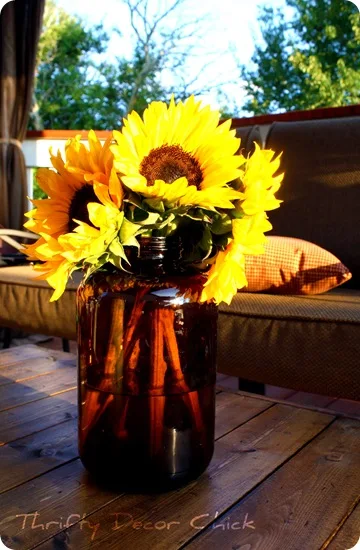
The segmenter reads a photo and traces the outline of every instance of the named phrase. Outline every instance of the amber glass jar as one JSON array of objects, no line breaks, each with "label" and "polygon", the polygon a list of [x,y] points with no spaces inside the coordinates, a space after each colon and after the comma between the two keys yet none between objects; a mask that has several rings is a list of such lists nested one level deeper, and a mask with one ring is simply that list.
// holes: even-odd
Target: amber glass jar
[{"label": "amber glass jar", "polygon": [[183,273],[178,262],[179,250],[169,250],[165,238],[142,238],[139,257],[135,248],[129,256],[133,273],[129,274],[119,270],[98,272],[80,286],[77,294],[79,367],[79,448],[81,458],[86,468],[99,479],[130,489],[167,489],[192,479],[205,471],[212,457],[214,441],[217,313],[216,305],[199,303],[198,299],[204,280],[203,275]]}]

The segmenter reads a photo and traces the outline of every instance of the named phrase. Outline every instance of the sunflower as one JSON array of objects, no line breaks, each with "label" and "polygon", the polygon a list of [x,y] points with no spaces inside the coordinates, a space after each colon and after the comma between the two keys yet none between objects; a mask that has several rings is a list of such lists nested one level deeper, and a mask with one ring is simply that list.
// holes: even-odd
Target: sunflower
[{"label": "sunflower", "polygon": [[65,289],[67,280],[74,270],[84,268],[87,276],[110,263],[126,272],[128,260],[123,247],[139,247],[138,237],[142,235],[168,235],[188,233],[191,237],[185,260],[204,274],[205,282],[200,301],[230,302],[238,290],[247,284],[245,273],[245,255],[263,253],[266,231],[272,228],[265,212],[278,207],[280,202],[275,196],[282,179],[277,173],[280,157],[274,158],[274,152],[256,147],[253,155],[246,159],[237,153],[240,143],[230,128],[231,120],[219,125],[219,114],[190,97],[187,101],[175,104],[173,97],[169,106],[161,102],[154,102],[146,109],[142,118],[134,111],[128,116],[121,131],[112,133],[117,144],[111,145],[111,138],[102,146],[92,130],[88,134],[89,149],[82,145],[78,135],[67,143],[64,162],[59,153],[50,157],[55,170],[39,169],[37,181],[50,198],[34,202],[35,209],[29,212],[26,227],[38,233],[40,237],[36,243],[27,247],[26,253],[44,263],[35,267],[55,290],[52,300],[59,298]]},{"label": "sunflower", "polygon": [[[127,244],[126,239],[130,240],[139,226],[130,222],[126,222],[126,231],[121,231],[124,220],[124,212],[119,209],[121,205],[119,195],[112,185],[108,186],[94,181],[94,191],[99,202],[87,204],[89,223],[74,219],[76,226],[72,232],[63,234],[56,238],[41,232],[40,239],[33,245],[27,247],[27,254],[32,255],[44,262],[33,267],[41,273],[38,278],[47,280],[55,291],[50,301],[57,300],[64,292],[68,278],[81,265],[88,268],[94,265],[98,268],[108,261],[121,268],[121,260],[127,261],[122,245],[117,237],[121,238]],[[121,183],[117,180],[119,188]]]},{"label": "sunflower", "polygon": [[272,229],[272,225],[268,220],[266,211],[274,209],[280,205],[281,201],[275,198],[274,193],[278,191],[284,174],[275,176],[280,164],[280,154],[275,160],[273,150],[262,150],[256,145],[255,152],[247,161],[242,180],[244,192],[244,199],[237,204],[236,209],[241,212],[241,217],[232,220],[232,235],[229,243],[225,249],[218,252],[215,260],[208,273],[208,277],[201,296],[201,301],[207,301],[214,299],[216,303],[224,302],[229,304],[237,291],[247,285],[247,281],[245,273],[245,255],[255,255],[263,253],[266,239],[264,233]]},{"label": "sunflower", "polygon": [[57,300],[64,293],[68,279],[76,268],[76,264],[68,260],[62,256],[64,249],[63,244],[49,235],[43,234],[38,242],[39,243],[36,252],[37,258],[42,260],[45,263],[33,265],[34,270],[42,272],[36,277],[39,279],[45,279],[55,291],[50,300],[51,301]]},{"label": "sunflower", "polygon": [[255,151],[249,158],[246,163],[246,169],[242,179],[244,190],[244,200],[241,204],[242,211],[247,215],[253,215],[260,212],[269,211],[278,208],[282,201],[276,198],[275,194],[279,189],[283,178],[283,174],[275,176],[275,174],[279,170],[281,155],[274,158],[274,151],[268,149],[262,150],[255,142]]},{"label": "sunflower", "polygon": [[106,249],[103,238],[98,239],[94,245],[95,237],[99,237],[99,230],[94,228],[100,213],[89,215],[89,206],[93,204],[95,208],[101,206],[108,212],[119,213],[123,198],[123,188],[113,166],[113,156],[110,150],[111,137],[102,146],[94,132],[90,131],[88,135],[89,150],[81,143],[79,135],[67,142],[65,150],[65,163],[59,153],[55,157],[50,150],[52,164],[56,171],[44,168],[38,170],[37,177],[40,186],[48,195],[49,199],[33,200],[35,209],[25,215],[31,219],[24,226],[39,234],[40,238],[34,244],[27,246],[25,252],[31,258],[45,262],[34,267],[42,272],[39,278],[46,279],[55,290],[52,300],[59,298],[65,289],[67,279],[83,260],[94,253],[94,248],[101,248],[101,241]]},{"label": "sunflower", "polygon": [[[72,231],[76,225],[74,219],[88,221],[87,203],[98,201],[93,186],[94,180],[108,186],[112,182],[112,188],[118,187],[116,182],[118,178],[113,167],[113,157],[110,149],[111,137],[102,146],[94,132],[90,131],[88,135],[89,150],[80,142],[81,136],[79,135],[67,142],[65,149],[65,163],[59,151],[55,157],[50,150],[51,160],[54,170],[47,168],[40,168],[37,172],[37,180],[42,190],[47,194],[49,198],[40,200],[33,200],[34,209],[26,214],[29,220],[24,226],[35,233],[49,235],[56,238],[62,234]],[[29,250],[36,250],[36,245]],[[42,239],[40,244],[44,244]]]},{"label": "sunflower", "polygon": [[124,122],[123,130],[112,132],[117,144],[110,147],[114,155],[114,166],[122,176],[122,181],[127,188],[147,198],[162,198],[167,205],[193,205],[212,210],[216,208],[233,208],[233,201],[242,197],[241,193],[228,186],[228,183],[238,178],[241,174],[239,167],[247,160],[241,155],[236,155],[241,141],[235,137],[235,130],[230,130],[231,119],[219,125],[220,113],[203,106],[192,97],[175,105],[173,97],[169,106],[161,102],[152,102],[145,111],[142,119],[136,112],[132,112]]}]

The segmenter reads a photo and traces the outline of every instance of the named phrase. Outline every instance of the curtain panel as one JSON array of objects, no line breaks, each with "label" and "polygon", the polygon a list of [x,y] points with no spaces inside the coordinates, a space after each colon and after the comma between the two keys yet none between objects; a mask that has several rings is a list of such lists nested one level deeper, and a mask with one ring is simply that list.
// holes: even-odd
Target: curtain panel
[{"label": "curtain panel", "polygon": [[6,4],[1,11],[0,20],[0,226],[15,229],[22,229],[24,221],[24,213],[27,208],[27,187],[25,161],[21,145],[25,137],[31,105],[38,42],[41,30],[45,0],[12,0]]}]

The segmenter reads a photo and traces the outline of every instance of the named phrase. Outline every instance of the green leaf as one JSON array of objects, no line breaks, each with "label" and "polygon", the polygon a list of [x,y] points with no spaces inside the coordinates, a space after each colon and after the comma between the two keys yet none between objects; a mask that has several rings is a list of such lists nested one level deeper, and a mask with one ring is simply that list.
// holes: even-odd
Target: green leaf
[{"label": "green leaf", "polygon": [[[110,255],[108,262],[115,266],[117,268],[128,273],[131,273],[131,271],[125,268],[123,264],[123,258],[119,257],[121,256]],[[129,262],[126,258],[126,262],[129,266],[130,264]]]},{"label": "green leaf", "polygon": [[219,215],[213,222],[211,226],[211,232],[216,235],[221,235],[229,232],[232,228],[232,223],[230,217],[226,214],[222,214],[224,215]]},{"label": "green leaf", "polygon": [[147,219],[148,214],[147,211],[142,208],[132,206],[127,210],[127,214],[126,216],[128,220],[134,223],[138,223]]},{"label": "green leaf", "polygon": [[120,243],[118,239],[114,239],[109,247],[109,251],[112,255],[112,256],[120,258],[128,262],[124,249],[123,244]]},{"label": "green leaf", "polygon": [[[99,257],[95,258],[88,258],[86,261],[86,266],[85,281],[92,274],[97,271],[100,267],[107,263],[109,258],[109,254],[107,253]],[[89,260],[94,260],[92,261]]]},{"label": "green leaf", "polygon": [[124,198],[124,202],[126,202],[135,206],[141,209],[143,209],[141,200],[140,199],[138,195],[133,192],[129,190],[127,190],[126,197]]},{"label": "green leaf", "polygon": [[222,249],[220,250],[224,250],[229,243],[230,243],[232,239],[232,235],[230,232],[230,234],[218,236],[216,239],[216,247]]},{"label": "green leaf", "polygon": [[150,207],[152,209],[160,213],[161,213],[165,212],[165,208],[164,204],[162,200],[158,198],[153,198],[155,199],[146,199],[142,202],[144,203]]},{"label": "green leaf", "polygon": [[238,200],[235,204],[235,208],[230,212],[231,218],[240,219],[244,217],[244,213],[241,207],[241,202],[239,201]]},{"label": "green leaf", "polygon": [[159,230],[171,224],[175,219],[175,215],[172,213],[170,213],[161,223],[157,225],[156,229]]},{"label": "green leaf", "polygon": [[184,215],[189,218],[195,221],[199,221],[208,223],[212,223],[212,218],[207,215],[204,211],[203,209],[192,209],[187,212]]},{"label": "green leaf", "polygon": [[137,233],[141,226],[142,225],[132,223],[131,221],[127,220],[127,218],[124,218],[120,229],[119,238],[122,245],[126,246],[130,246],[129,242]]},{"label": "green leaf", "polygon": [[210,256],[212,249],[213,245],[212,234],[208,226],[205,226],[204,229],[202,237],[198,244],[199,248],[205,252],[205,255],[201,256],[203,260]]},{"label": "green leaf", "polygon": [[155,225],[158,221],[160,217],[160,214],[152,212],[147,212],[147,216],[146,219],[136,222],[141,226]]},{"label": "green leaf", "polygon": [[[138,241],[134,235],[127,240],[126,245],[127,246],[129,247],[130,246],[138,248],[138,250],[140,249],[140,245]],[[141,234],[143,230],[140,230],[138,233],[139,236]]]}]

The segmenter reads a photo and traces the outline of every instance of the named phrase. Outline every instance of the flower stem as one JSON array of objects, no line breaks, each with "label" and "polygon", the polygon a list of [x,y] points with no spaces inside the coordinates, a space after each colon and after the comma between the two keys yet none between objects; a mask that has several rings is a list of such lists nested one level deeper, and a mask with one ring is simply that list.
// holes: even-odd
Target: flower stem
[{"label": "flower stem", "polygon": [[151,314],[151,333],[150,382],[149,386],[150,400],[150,452],[151,456],[156,456],[161,449],[163,433],[163,426],[165,402],[164,387],[167,365],[164,359],[164,345],[163,326],[161,322],[161,310],[157,308]]},{"label": "flower stem", "polygon": [[169,364],[175,387],[179,390],[184,393],[183,398],[184,402],[188,405],[194,425],[199,433],[201,433],[203,429],[202,415],[197,392],[191,392],[182,371],[175,331],[174,327],[175,315],[174,310],[168,309],[163,311],[163,315],[162,319],[164,334],[164,339],[167,347],[169,358]]}]

